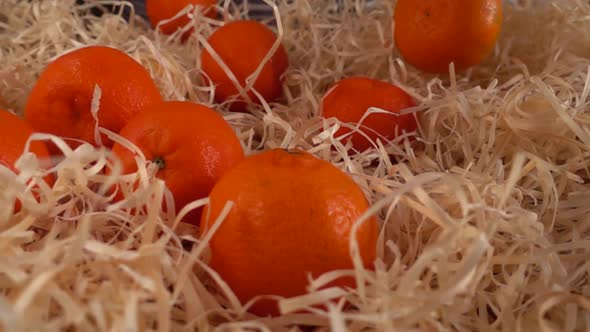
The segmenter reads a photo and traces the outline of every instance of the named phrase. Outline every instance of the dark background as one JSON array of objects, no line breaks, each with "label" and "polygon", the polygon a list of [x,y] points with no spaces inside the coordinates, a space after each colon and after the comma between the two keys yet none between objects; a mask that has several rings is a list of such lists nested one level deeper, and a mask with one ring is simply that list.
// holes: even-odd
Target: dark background
[{"label": "dark background", "polygon": [[136,12],[137,13],[142,16],[145,17],[145,1],[143,0],[132,0],[131,2],[133,3],[135,8]]}]

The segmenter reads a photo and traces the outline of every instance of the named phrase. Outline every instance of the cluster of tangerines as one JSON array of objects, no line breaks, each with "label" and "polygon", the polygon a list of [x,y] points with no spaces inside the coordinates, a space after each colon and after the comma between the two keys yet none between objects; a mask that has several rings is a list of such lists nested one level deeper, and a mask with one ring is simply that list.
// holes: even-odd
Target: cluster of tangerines
[{"label": "cluster of tangerines", "polygon": [[[229,201],[234,203],[226,218],[210,239],[211,264],[244,303],[259,295],[297,296],[305,292],[309,274],[315,277],[327,271],[352,268],[350,240],[353,225],[370,208],[363,192],[350,177],[331,164],[302,151],[270,150],[246,157],[238,137],[231,127],[216,110],[199,103],[164,100],[148,71],[130,56],[114,48],[103,46],[88,46],[69,52],[50,63],[41,74],[28,97],[23,119],[11,113],[0,111],[0,138],[6,138],[0,147],[0,163],[15,171],[14,164],[32,133],[41,132],[63,137],[74,147],[85,142],[110,148],[122,163],[125,174],[136,172],[137,163],[134,152],[106,137],[95,137],[96,121],[90,111],[96,86],[101,89],[98,126],[115,132],[139,148],[148,161],[157,164],[157,177],[163,179],[174,196],[176,210],[197,199],[210,197],[206,207],[189,215],[186,221],[200,227],[201,236],[206,234]],[[452,61],[458,70],[480,63],[495,45],[501,21],[501,0],[450,0],[428,1],[398,0],[395,13],[395,42],[403,57],[414,66],[428,72],[444,72]],[[263,66],[251,88],[245,90],[247,78],[258,68],[277,40],[275,33],[263,24],[252,20],[227,22],[209,37],[208,42],[215,55],[204,49],[201,57],[203,77],[214,84],[216,102],[228,103],[231,111],[248,111],[248,105],[261,102],[259,96],[272,102],[281,97],[283,76],[289,65],[286,49],[281,45]],[[325,94],[321,103],[321,116],[355,124],[363,119],[364,135],[343,126],[335,135],[347,136],[354,150],[361,152],[371,148],[377,139],[392,140],[398,133],[415,131],[417,119],[411,114],[400,115],[401,110],[415,105],[413,99],[398,86],[366,77],[349,77],[335,83]],[[199,5],[206,15],[214,15],[215,0],[148,0],[147,7],[152,24],[166,33],[172,33],[189,21],[185,16],[157,25],[160,21],[172,17],[188,4]],[[378,223],[372,215],[356,231],[359,251],[365,268],[371,268],[376,256]],[[260,315],[279,314],[275,300],[260,300],[249,309]],[[56,148],[34,140],[29,149],[41,159],[60,153]],[[344,277],[330,284],[353,287],[354,278]],[[458,33],[465,35],[461,44],[448,42]],[[386,111],[366,114],[371,107]],[[45,180],[51,185],[54,179],[49,177]],[[231,71],[231,79],[224,67]]]}]

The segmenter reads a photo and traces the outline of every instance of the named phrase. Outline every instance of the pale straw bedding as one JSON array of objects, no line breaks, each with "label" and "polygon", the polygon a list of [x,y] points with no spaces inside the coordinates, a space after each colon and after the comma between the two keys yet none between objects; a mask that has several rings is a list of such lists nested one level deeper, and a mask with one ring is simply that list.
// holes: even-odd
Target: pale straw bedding
[{"label": "pale straw bedding", "polygon": [[[61,146],[67,158],[49,170],[60,175],[52,189],[43,183],[42,163],[26,153],[19,162],[20,176],[0,167],[0,321],[4,331],[145,331],[149,330],[298,331],[310,327],[338,331],[582,331],[590,329],[590,188],[590,3],[581,0],[523,1],[506,8],[503,34],[493,55],[484,64],[465,73],[434,77],[405,66],[392,44],[392,1],[343,0],[338,11],[335,0],[298,0],[293,3],[280,1],[275,9],[277,27],[292,61],[284,84],[285,100],[246,114],[222,112],[239,135],[248,154],[276,147],[300,147],[330,161],[351,175],[365,191],[383,225],[376,271],[361,270],[332,272],[311,281],[308,295],[281,301],[282,317],[260,319],[245,312],[249,304],[240,304],[218,275],[207,267],[207,237],[198,241],[195,230],[179,222],[186,211],[205,204],[207,199],[195,202],[177,215],[161,213],[161,200],[172,200],[163,183],[154,179],[153,168],[142,163],[137,174],[119,176],[119,165],[107,151],[84,145],[73,151],[57,138],[39,134],[32,139],[51,139]],[[199,79],[199,56],[208,35],[223,22],[194,16],[196,33],[185,46],[152,31],[147,23],[135,15],[128,24],[120,14],[90,15],[88,7],[119,1],[92,1],[95,5],[74,6],[75,1],[36,1],[4,0],[0,4],[0,106],[22,115],[27,96],[39,72],[55,57],[71,49],[94,44],[112,45],[129,53],[149,69],[167,99],[185,99],[210,104],[213,90]],[[332,135],[342,123],[318,118],[320,97],[337,79],[359,74],[389,81],[406,89],[417,100],[420,128],[413,143],[401,136],[393,142],[380,142],[367,153],[348,155],[349,146]],[[353,273],[361,286],[354,290],[317,289],[342,273]],[[140,187],[123,186],[127,199],[114,204],[107,189],[114,182],[128,182],[140,178]],[[225,21],[246,16],[247,4],[238,8],[226,2],[218,8]],[[321,310],[311,306],[343,295],[346,300]],[[11,206],[15,196],[24,201],[25,211],[14,215]],[[97,87],[92,111],[100,117],[100,91]],[[103,176],[104,167],[113,169],[115,175]],[[31,193],[39,190],[40,205]],[[310,314],[294,313],[308,307]]]}]

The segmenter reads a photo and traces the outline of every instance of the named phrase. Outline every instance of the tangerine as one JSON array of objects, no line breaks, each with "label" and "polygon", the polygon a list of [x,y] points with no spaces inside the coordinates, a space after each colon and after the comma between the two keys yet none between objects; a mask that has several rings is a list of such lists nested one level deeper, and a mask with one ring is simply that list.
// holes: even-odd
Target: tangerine
[{"label": "tangerine", "polygon": [[[164,180],[167,186],[174,196],[176,209],[180,210],[187,204],[195,200],[206,197],[220,177],[245,157],[240,141],[232,128],[218,113],[206,106],[190,102],[168,101],[153,105],[135,117],[120,131],[120,135],[135,144],[143,153],[147,159],[156,163],[159,168],[157,177]],[[124,174],[137,171],[134,153],[120,144],[115,144],[112,152],[122,160]],[[200,208],[187,216],[187,221],[198,225],[200,217]]]},{"label": "tangerine", "polygon": [[[411,132],[417,129],[417,122],[412,114],[398,114],[405,108],[416,106],[410,95],[397,86],[381,81],[365,77],[351,77],[340,80],[324,95],[321,105],[321,113],[324,118],[334,117],[342,122],[351,123],[356,125],[361,122],[360,128],[367,137],[358,132],[351,133],[349,138],[355,150],[362,152],[372,147],[376,139],[393,140],[403,131]],[[348,134],[353,130],[342,126],[336,133],[337,136]],[[365,116],[369,108],[377,108],[381,111]]]},{"label": "tangerine", "polygon": [[[34,132],[33,128],[25,121],[20,117],[7,111],[0,110],[0,164],[5,166],[17,174],[18,171],[15,166],[16,163],[25,151],[26,144],[30,137]],[[47,146],[44,142],[35,140],[30,143],[29,151],[36,155],[39,160],[48,160],[50,156]],[[47,175],[44,180],[51,186],[54,180],[53,175]],[[16,201],[16,211],[20,210],[20,202]]]},{"label": "tangerine", "polygon": [[[199,6],[204,15],[212,18],[216,15],[214,8],[218,0],[146,0],[145,4],[146,8],[146,13],[151,25],[155,28],[161,21],[169,19],[177,15],[178,13],[189,5]],[[163,24],[159,27],[164,34],[171,34],[188,24],[190,19],[187,14]]]},{"label": "tangerine", "polygon": [[[273,31],[265,25],[259,22],[250,20],[242,20],[228,23],[216,30],[208,39],[208,43],[228,67],[242,87],[246,88],[246,80],[259,66],[278,38]],[[269,60],[264,64],[262,70],[254,83],[253,88],[268,102],[276,100],[282,94],[282,81],[284,73],[288,67],[288,56],[282,43]],[[220,103],[228,100],[233,97],[237,97],[237,101],[231,103],[231,109],[235,111],[244,111],[246,107],[245,98],[239,95],[239,91],[227,74],[213,57],[209,51],[204,50],[201,57],[203,73],[216,85],[215,100]],[[253,103],[260,104],[260,99],[250,90],[246,90],[248,95]]]},{"label": "tangerine", "polygon": [[[308,273],[317,278],[325,272],[340,269],[349,269],[354,266],[350,255],[349,242],[353,225],[369,206],[363,192],[351,178],[330,163],[305,152],[273,149],[247,158],[224,175],[214,187],[210,195],[210,202],[203,211],[200,232],[201,236],[207,232],[228,201],[233,201],[235,205],[210,240],[211,259],[209,264],[224,278],[243,304],[258,295],[277,295],[287,297],[303,295],[306,291]],[[372,217],[358,227],[357,238],[364,267],[371,266],[376,257],[376,246],[378,227],[376,219]],[[255,303],[250,311],[259,315],[275,315],[279,313],[276,301],[264,300]],[[351,278],[340,278],[332,285],[353,286],[355,281]]]},{"label": "tangerine", "polygon": [[394,35],[395,43],[405,61],[425,72],[438,73],[448,72],[450,63],[454,63],[455,69],[459,71],[481,63],[492,51],[500,34],[503,19],[502,0],[398,0],[394,11]]},{"label": "tangerine", "polygon": [[[91,104],[96,85],[101,89],[100,107],[98,112],[99,126],[117,133],[132,117],[151,104],[161,101],[161,96],[157,86],[146,69],[127,54],[114,48],[103,46],[88,46],[65,54],[50,63],[41,74],[34,86],[28,98],[25,109],[25,118],[36,131],[48,133],[63,137],[82,140],[97,145],[94,134],[95,121],[91,113]],[[103,136],[104,145],[108,147],[112,146],[112,141]]]}]

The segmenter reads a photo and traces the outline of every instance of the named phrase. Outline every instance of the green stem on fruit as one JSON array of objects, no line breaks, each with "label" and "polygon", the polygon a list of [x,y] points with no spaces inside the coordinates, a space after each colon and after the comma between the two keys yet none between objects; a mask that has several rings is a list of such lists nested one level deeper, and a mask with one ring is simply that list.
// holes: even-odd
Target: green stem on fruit
[{"label": "green stem on fruit", "polygon": [[160,157],[155,157],[152,161],[158,166],[159,170],[165,169],[166,163],[164,159],[165,158]]}]

